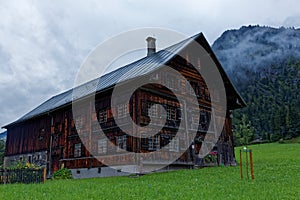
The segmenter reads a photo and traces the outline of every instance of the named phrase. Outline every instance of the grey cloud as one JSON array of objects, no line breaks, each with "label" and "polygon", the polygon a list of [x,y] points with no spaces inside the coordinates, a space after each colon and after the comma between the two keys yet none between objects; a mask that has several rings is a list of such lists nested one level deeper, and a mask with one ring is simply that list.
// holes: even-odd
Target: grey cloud
[{"label": "grey cloud", "polygon": [[[255,23],[266,24],[273,18],[272,25],[280,26],[284,20],[290,16],[297,16],[284,22],[290,26],[294,24],[299,25],[298,20],[299,4],[296,0],[285,3],[269,0],[264,1],[263,5],[257,0],[245,3],[237,0],[233,0],[228,3],[219,0],[211,1],[164,1],[154,0],[150,2],[137,0],[123,1],[72,1],[68,0],[56,1],[13,1],[1,1],[0,14],[0,76],[0,92],[1,96],[0,103],[0,126],[6,124],[21,116],[48,98],[71,87],[81,63],[88,54],[96,45],[121,32],[136,28],[151,26],[173,29],[183,33],[189,36],[202,31],[211,43],[226,29],[237,28],[245,24]],[[282,12],[277,13],[280,7]]]}]

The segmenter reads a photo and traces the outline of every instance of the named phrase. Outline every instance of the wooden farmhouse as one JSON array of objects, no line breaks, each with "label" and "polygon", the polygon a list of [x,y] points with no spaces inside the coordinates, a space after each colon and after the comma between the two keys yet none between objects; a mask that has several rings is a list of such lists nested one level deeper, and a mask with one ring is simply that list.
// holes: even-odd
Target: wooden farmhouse
[{"label": "wooden farmhouse", "polygon": [[[98,81],[92,81],[77,87],[81,93],[76,101],[82,103],[74,115],[72,107],[73,89],[66,91],[51,98],[13,123],[4,126],[7,130],[7,136],[5,158],[5,167],[21,160],[46,167],[49,176],[63,166],[71,169],[74,177],[89,177],[119,175],[123,174],[122,166],[126,166],[126,161],[133,159],[132,153],[149,153],[150,158],[153,152],[169,144],[167,151],[155,158],[155,163],[164,157],[180,151],[181,145],[190,139],[189,147],[173,162],[162,169],[191,168],[198,166],[204,166],[208,164],[204,159],[198,156],[208,131],[215,131],[208,126],[214,118],[216,110],[212,109],[211,93],[216,91],[209,91],[206,83],[196,68],[206,68],[202,62],[203,56],[201,52],[191,53],[190,43],[197,43],[205,50],[212,60],[223,81],[226,94],[225,122],[218,140],[211,150],[215,153],[217,158],[214,164],[219,165],[235,165],[235,159],[233,143],[232,122],[232,110],[244,107],[245,104],[223,69],[202,33],[200,33],[168,48],[156,52],[154,38],[147,38],[148,46],[148,55],[141,59],[102,76]],[[128,102],[124,102],[121,93],[112,107],[111,97],[115,86],[121,75],[124,95],[127,91],[126,86],[141,79],[162,80],[164,86],[153,84],[146,84],[136,89]],[[182,95],[189,99],[189,95],[197,98],[199,112],[194,113],[200,117],[185,117],[187,112],[194,112],[186,109],[174,96],[172,88],[181,91]],[[147,137],[142,137],[143,134],[147,135],[147,125],[151,119],[152,124],[163,127],[158,134]],[[188,89],[180,79],[164,70],[165,67],[171,68],[179,72],[192,86],[192,90]],[[177,132],[180,125],[186,133],[193,131],[197,133],[192,138],[184,137],[173,139]],[[104,153],[108,161],[115,166],[120,166],[119,170],[108,167],[106,163],[96,157]],[[96,85],[93,101],[88,97],[91,93],[88,85]],[[153,164],[149,159],[144,163],[144,159],[138,159],[141,164]],[[122,160],[116,156],[116,151],[123,155]],[[131,131],[135,132],[140,138],[127,133]],[[132,127],[132,123],[127,122],[132,119],[137,126]],[[191,61],[195,61],[200,66],[194,66]],[[166,119],[163,121],[159,120],[162,115]],[[115,118],[120,119],[117,125]],[[129,114],[130,118],[124,118]],[[104,134],[98,134],[102,130]],[[144,127],[142,131],[139,127]]]}]

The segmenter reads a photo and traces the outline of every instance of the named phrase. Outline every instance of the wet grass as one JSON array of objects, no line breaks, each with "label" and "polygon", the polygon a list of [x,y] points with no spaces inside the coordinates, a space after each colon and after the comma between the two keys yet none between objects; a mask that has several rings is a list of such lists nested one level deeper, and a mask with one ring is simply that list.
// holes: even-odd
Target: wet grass
[{"label": "wet grass", "polygon": [[[282,144],[274,143],[249,146],[253,151],[255,178],[253,181],[245,178],[241,181],[239,167],[222,167],[206,168],[194,170],[183,170],[161,173],[155,173],[136,178],[124,177],[98,178],[92,179],[70,180],[48,181],[44,184],[34,184],[28,185],[24,184],[0,185],[0,199],[54,199],[58,200],[71,199],[174,199],[275,199],[300,199],[300,143],[288,144]],[[237,160],[239,148],[236,148]]]}]

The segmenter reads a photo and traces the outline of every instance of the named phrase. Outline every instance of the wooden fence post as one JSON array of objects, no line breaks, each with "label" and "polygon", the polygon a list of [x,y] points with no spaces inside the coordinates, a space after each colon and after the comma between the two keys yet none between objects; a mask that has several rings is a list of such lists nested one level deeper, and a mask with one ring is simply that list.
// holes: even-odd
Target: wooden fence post
[{"label": "wooden fence post", "polygon": [[254,180],[254,172],[253,163],[252,154],[252,150],[250,150],[250,162],[251,176],[252,180]]},{"label": "wooden fence post", "polygon": [[43,171],[43,181],[45,184],[46,180],[46,173],[47,171],[46,166]]}]

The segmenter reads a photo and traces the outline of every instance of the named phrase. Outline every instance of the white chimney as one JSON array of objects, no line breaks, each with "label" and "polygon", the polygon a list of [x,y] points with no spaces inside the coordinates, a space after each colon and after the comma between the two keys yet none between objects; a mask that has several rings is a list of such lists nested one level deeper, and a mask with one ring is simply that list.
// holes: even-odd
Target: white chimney
[{"label": "white chimney", "polygon": [[152,37],[149,37],[146,39],[147,43],[147,56],[149,56],[155,53],[156,51],[156,43],[155,45],[156,39]]}]

